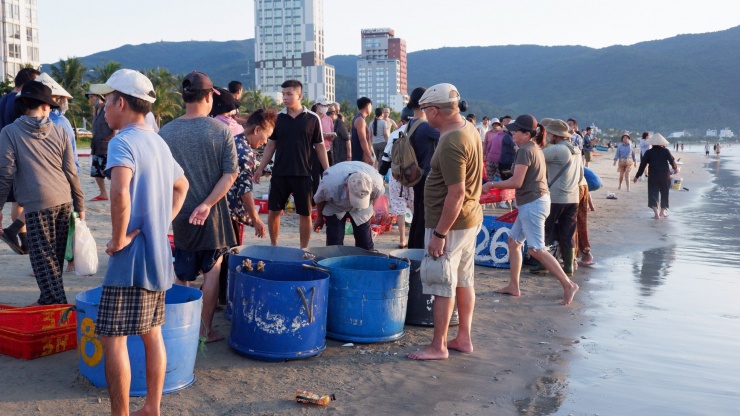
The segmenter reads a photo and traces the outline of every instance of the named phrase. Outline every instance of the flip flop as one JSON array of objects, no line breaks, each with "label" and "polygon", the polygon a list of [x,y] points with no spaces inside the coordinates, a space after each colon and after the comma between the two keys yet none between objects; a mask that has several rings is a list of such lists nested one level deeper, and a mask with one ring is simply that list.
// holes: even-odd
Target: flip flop
[{"label": "flip flop", "polygon": [[580,266],[588,267],[596,265],[597,263],[593,261],[584,262],[580,261],[579,261],[576,263]]},{"label": "flip flop", "polygon": [[108,201],[109,199],[104,197],[98,196],[97,196],[93,198],[88,201],[94,202],[95,201]]}]

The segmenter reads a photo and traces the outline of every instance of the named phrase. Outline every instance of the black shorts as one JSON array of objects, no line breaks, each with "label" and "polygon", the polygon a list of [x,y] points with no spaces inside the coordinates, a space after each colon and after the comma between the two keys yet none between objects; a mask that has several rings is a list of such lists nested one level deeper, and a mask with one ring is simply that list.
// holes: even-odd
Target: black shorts
[{"label": "black shorts", "polygon": [[95,332],[101,336],[120,336],[139,335],[148,333],[152,327],[160,326],[164,323],[165,311],[165,291],[151,291],[136,287],[121,287],[103,286],[98,312]]},{"label": "black shorts", "polygon": [[16,202],[16,199],[14,195],[13,185],[11,182],[9,192],[6,199],[6,202]]},{"label": "black shorts", "polygon": [[90,173],[90,177],[101,178],[106,178],[105,173],[107,162],[107,155],[103,155],[99,156],[94,155],[90,157],[91,162]]},{"label": "black shorts", "polygon": [[284,209],[290,195],[293,195],[296,214],[303,216],[309,216],[311,212],[312,184],[312,180],[311,176],[278,176],[272,175],[268,200],[268,210],[278,212]]},{"label": "black shorts", "polygon": [[214,267],[217,262],[228,250],[228,248],[224,248],[213,250],[208,250],[192,251],[175,248],[174,259],[174,267],[177,278],[183,281],[194,281],[200,273],[208,273]]}]

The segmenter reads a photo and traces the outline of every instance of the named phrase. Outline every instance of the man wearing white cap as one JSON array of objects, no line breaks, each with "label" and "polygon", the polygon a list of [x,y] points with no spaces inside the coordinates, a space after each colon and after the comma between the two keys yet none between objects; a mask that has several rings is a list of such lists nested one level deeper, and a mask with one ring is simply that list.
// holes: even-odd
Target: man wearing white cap
[{"label": "man wearing white cap", "polygon": [[384,193],[383,177],[371,166],[361,161],[347,161],[330,167],[325,171],[320,185],[314,197],[317,207],[318,216],[314,226],[314,231],[319,233],[325,222],[327,227],[326,233],[327,237],[326,245],[343,245],[346,220],[351,220],[356,246],[368,250],[374,249],[369,221],[374,217],[373,201]]},{"label": "man wearing white cap", "polygon": [[188,191],[188,182],[182,169],[173,157],[167,144],[144,121],[155,99],[154,89],[149,79],[137,71],[122,68],[112,75],[101,92],[105,97],[105,119],[111,128],[119,132],[109,143],[106,174],[111,180],[110,192],[112,236],[105,249],[110,258],[104,279],[96,326],[105,356],[105,372],[111,403],[111,414],[129,414],[129,393],[131,374],[126,336],[141,335],[145,350],[147,395],[141,414],[159,414],[167,359],[161,329],[164,319],[164,293],[172,286],[174,279],[171,254],[167,234],[173,217],[180,211]]},{"label": "man wearing white cap", "polygon": [[[471,327],[475,301],[474,280],[474,259],[476,238],[482,224],[482,211],[479,202],[482,186],[483,156],[479,132],[473,124],[460,117],[458,105],[461,96],[452,84],[438,84],[427,89],[419,101],[420,108],[426,115],[429,125],[440,131],[440,139],[431,161],[431,170],[424,186],[425,240],[427,253],[422,262],[421,273],[423,293],[435,296],[433,307],[434,333],[431,345],[406,356],[418,360],[448,359],[450,349],[470,354],[473,350]],[[456,298],[459,315],[459,330],[456,338],[448,341],[446,337]]]}]

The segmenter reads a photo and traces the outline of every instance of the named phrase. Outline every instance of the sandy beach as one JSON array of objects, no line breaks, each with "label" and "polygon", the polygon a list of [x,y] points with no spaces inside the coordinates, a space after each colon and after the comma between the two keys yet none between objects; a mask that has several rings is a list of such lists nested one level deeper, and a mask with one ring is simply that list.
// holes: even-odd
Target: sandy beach
[{"label": "sandy beach", "polygon": [[[606,258],[663,246],[665,238],[653,230],[652,211],[647,208],[646,182],[633,183],[631,192],[616,191],[618,174],[612,163],[613,153],[604,152],[590,164],[604,181],[604,187],[592,193],[596,211],[589,214],[589,235],[598,267],[580,268],[573,279],[582,287],[570,308],[557,304],[563,293],[555,277],[522,273],[522,297],[518,298],[492,293],[508,281],[508,271],[476,266],[477,300],[473,324],[475,351],[471,354],[452,353],[449,360],[437,362],[414,362],[404,355],[431,341],[432,328],[406,326],[406,337],[394,342],[343,347],[341,342],[330,340],[324,354],[310,359],[280,363],[266,363],[248,359],[233,352],[226,342],[209,344],[205,355],[198,354],[195,370],[196,381],[190,388],[163,396],[162,413],[183,415],[410,414],[445,414],[468,415],[501,414],[549,414],[557,411],[567,394],[569,365],[598,306],[592,293],[603,274],[610,271]],[[95,388],[79,374],[77,351],[70,351],[27,362],[1,355],[0,415],[73,415],[104,414],[110,410],[107,390]],[[26,305],[35,301],[39,293],[27,257],[18,256],[2,243],[0,247],[0,304]],[[96,276],[80,277],[66,272],[64,277],[68,300],[72,304],[77,293],[100,285],[108,262],[103,249],[109,238],[110,223],[108,202],[87,202],[87,222],[98,243],[100,266]],[[692,204],[701,187],[707,185],[710,174],[703,169],[703,157],[696,153],[680,153],[683,185],[691,191],[671,192],[671,209]],[[325,408],[294,403],[295,389],[336,395],[336,400]],[[297,215],[283,215],[280,244],[298,248]],[[81,180],[87,201],[98,193],[95,183],[89,176],[89,159],[81,156]],[[375,247],[386,254],[396,248],[398,237],[396,230],[378,237]],[[216,330],[229,334],[230,323],[219,311],[214,320]],[[269,239],[257,240],[248,228],[245,234],[245,244],[269,244]],[[311,245],[325,245],[324,233],[312,235]],[[4,226],[10,223],[9,203],[3,211]],[[258,196],[267,192],[266,180],[254,193]],[[143,398],[132,398],[132,410],[143,404]],[[507,211],[491,208],[486,215],[501,215]],[[618,200],[605,198],[607,191],[616,193]],[[347,236],[345,244],[353,244],[352,237]]]}]

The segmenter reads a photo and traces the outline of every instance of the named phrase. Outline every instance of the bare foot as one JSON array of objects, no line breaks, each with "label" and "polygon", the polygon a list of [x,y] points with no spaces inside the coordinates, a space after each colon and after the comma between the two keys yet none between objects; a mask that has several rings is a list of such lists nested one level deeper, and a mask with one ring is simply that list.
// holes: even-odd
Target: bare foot
[{"label": "bare foot", "polygon": [[443,360],[448,358],[449,353],[446,349],[443,351],[435,349],[431,345],[412,353],[408,353],[405,357],[415,360]]},{"label": "bare foot", "polygon": [[144,407],[132,413],[131,412],[131,416],[141,416],[158,415],[160,414],[159,409],[156,409],[156,411],[152,411],[152,409],[147,408],[146,404]]},{"label": "bare foot", "polygon": [[471,340],[463,341],[456,338],[447,342],[447,346],[448,350],[455,350],[464,353],[473,353],[473,346]]},{"label": "bare foot", "polygon": [[[208,343],[217,342],[225,339],[225,336],[219,332],[214,330],[213,330],[208,333],[208,339],[207,337],[206,343]],[[201,334],[202,337],[206,334]]]},{"label": "bare foot", "polygon": [[569,288],[565,289],[564,290],[564,300],[560,302],[563,305],[569,305],[572,303],[574,296],[579,289],[579,287],[576,283],[572,282]]},{"label": "bare foot", "polygon": [[515,297],[521,296],[521,292],[518,288],[514,288],[510,285],[508,286],[500,289],[496,289],[495,288],[494,293],[507,294],[513,296],[517,296]]},{"label": "bare foot", "polygon": [[660,217],[667,218],[668,218],[669,215],[664,211],[660,213]]},{"label": "bare foot", "polygon": [[653,219],[660,219],[660,217],[656,215],[656,216],[653,217]]}]

